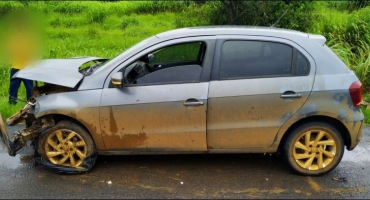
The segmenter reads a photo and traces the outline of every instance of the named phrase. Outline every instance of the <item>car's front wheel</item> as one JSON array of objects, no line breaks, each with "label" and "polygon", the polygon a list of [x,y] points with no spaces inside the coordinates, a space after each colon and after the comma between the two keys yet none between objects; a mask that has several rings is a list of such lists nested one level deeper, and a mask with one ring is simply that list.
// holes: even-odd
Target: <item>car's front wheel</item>
[{"label": "car's front wheel", "polygon": [[292,131],[285,142],[283,150],[288,163],[294,171],[300,174],[313,176],[318,175],[322,175],[331,171],[338,165],[342,158],[344,153],[344,142],[338,130],[331,125],[323,122],[309,122],[298,127]]},{"label": "car's front wheel", "polygon": [[[71,167],[76,168],[85,168],[87,172],[92,168],[95,163],[96,158],[97,157],[93,155],[96,154],[96,148],[94,144],[93,140],[90,135],[85,129],[70,121],[59,121],[56,125],[42,133],[39,140],[38,145],[38,152],[43,160],[47,161],[57,166]],[[87,158],[89,158],[87,163],[86,160]],[[63,170],[63,168],[59,168]]]}]

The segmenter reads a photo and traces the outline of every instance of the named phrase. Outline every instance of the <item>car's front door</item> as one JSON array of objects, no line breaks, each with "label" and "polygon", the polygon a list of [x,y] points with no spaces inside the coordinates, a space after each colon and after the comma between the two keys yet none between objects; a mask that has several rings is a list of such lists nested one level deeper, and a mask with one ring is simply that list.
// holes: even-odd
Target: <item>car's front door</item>
[{"label": "car's front door", "polygon": [[207,120],[207,140],[209,149],[250,149],[267,148],[272,144],[280,128],[284,122],[300,109],[308,97],[313,87],[315,65],[310,55],[299,46],[291,41],[275,38],[251,37],[219,38],[216,46],[215,63],[210,84]]},{"label": "car's front door", "polygon": [[133,150],[137,152],[174,151],[203,151],[207,150],[206,139],[206,115],[210,70],[213,57],[215,39],[211,37],[202,37],[188,40],[184,39],[170,41],[158,44],[143,51],[117,68],[107,79],[109,81],[112,74],[121,71],[127,76],[131,73],[127,70],[135,70],[131,66],[135,66],[136,60],[148,54],[155,54],[154,62],[159,61],[165,66],[166,62],[172,62],[167,67],[158,67],[154,70],[150,68],[150,73],[136,78],[130,77],[131,83],[126,84],[122,89],[116,88],[106,83],[102,93],[100,112],[100,122],[104,141],[107,151],[129,152]]}]

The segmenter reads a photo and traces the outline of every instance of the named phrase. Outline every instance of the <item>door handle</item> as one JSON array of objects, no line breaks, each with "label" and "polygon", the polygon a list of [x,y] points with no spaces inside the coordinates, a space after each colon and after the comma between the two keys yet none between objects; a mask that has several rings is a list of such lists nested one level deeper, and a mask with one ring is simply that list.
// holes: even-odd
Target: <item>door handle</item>
[{"label": "door handle", "polygon": [[284,94],[286,95],[283,94],[279,97],[284,98],[300,98],[303,96],[300,94]]},{"label": "door handle", "polygon": [[279,96],[282,98],[300,98],[303,96],[300,94],[298,94],[292,91],[288,91],[286,92],[285,92]]},{"label": "door handle", "polygon": [[184,102],[184,104],[182,105],[189,106],[195,106],[204,105],[204,102],[199,101],[197,102]]},{"label": "door handle", "polygon": [[198,99],[191,98],[189,99],[188,99],[182,104],[185,106],[197,106],[204,105],[204,102],[202,101],[196,100]]}]

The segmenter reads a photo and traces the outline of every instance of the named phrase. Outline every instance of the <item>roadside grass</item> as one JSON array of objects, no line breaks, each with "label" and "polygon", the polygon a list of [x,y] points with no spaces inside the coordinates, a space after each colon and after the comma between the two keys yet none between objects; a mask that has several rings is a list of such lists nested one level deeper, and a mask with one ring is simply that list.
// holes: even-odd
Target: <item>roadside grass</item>
[{"label": "roadside grass", "polygon": [[[93,56],[111,58],[143,39],[152,35],[168,30],[187,26],[210,25],[207,14],[213,8],[209,6],[199,7],[188,1],[112,1],[108,2],[90,1],[28,1],[27,5],[19,1],[5,1],[0,3],[0,16],[10,11],[25,8],[39,11],[43,16],[43,20],[45,37],[43,59],[52,58],[65,58],[77,56]],[[317,7],[315,11],[316,15],[314,23],[309,32],[324,35],[328,40],[327,44],[356,74],[363,84],[364,101],[370,102],[370,98],[366,100],[367,96],[370,92],[370,69],[370,29],[367,28],[370,23],[370,7],[351,12],[336,9],[328,6],[324,3],[316,3]],[[9,70],[10,64],[0,63],[0,79],[2,83],[0,87],[0,111],[5,119],[25,105],[21,102],[14,106],[8,106]],[[370,122],[370,110],[362,108],[368,124]],[[18,96],[23,100],[25,96],[25,90],[22,84]]]},{"label": "roadside grass", "polygon": [[[89,2],[85,1],[75,2],[29,2],[27,7],[20,2],[12,1],[0,2],[0,15],[15,10],[24,8],[39,11],[43,17],[41,24],[45,25],[43,32],[45,34],[42,59],[55,58],[65,58],[79,56],[94,56],[108,58],[112,58],[143,39],[164,31],[176,28],[177,21],[182,18],[176,13],[186,9],[187,5],[181,1],[177,3],[167,1],[159,2],[130,2],[126,1],[110,2],[97,2],[93,1]],[[8,105],[9,75],[10,63],[0,62],[0,80],[2,83],[0,86],[0,111],[4,119],[9,117],[23,107],[26,104],[20,100],[16,105]],[[24,101],[26,95],[24,87],[22,83],[17,96]]]},{"label": "roadside grass", "polygon": [[[324,4],[317,4],[315,11],[317,16],[310,30],[311,33],[322,34],[327,38],[327,44],[358,77],[362,83],[363,87],[363,100],[366,102],[370,102],[370,29],[367,28],[370,23],[370,7],[365,7],[365,8],[350,12],[342,9],[336,9],[331,5],[327,6]],[[361,108],[365,117],[365,124],[370,125],[370,107],[365,106]]]},{"label": "roadside grass", "polygon": [[9,83],[9,79],[10,65],[0,65],[0,76],[2,84],[0,84],[0,97],[4,97],[8,95]]},{"label": "roadside grass", "polygon": [[363,84],[363,89],[364,93],[370,93],[370,87],[370,29],[368,29],[370,22],[370,6],[351,12],[343,10],[339,10],[329,7],[324,4],[317,4],[316,11],[317,16],[310,30],[310,32],[324,35],[327,39],[327,44],[345,63],[351,70],[353,70]]},{"label": "roadside grass", "polygon": [[[25,106],[25,102],[21,101],[17,101],[17,105],[9,105],[8,102],[9,81],[10,76],[9,74],[10,70],[10,66],[8,65],[0,65],[0,79],[3,84],[0,85],[0,113],[2,116],[4,120],[12,115]],[[26,92],[23,83],[21,83],[21,85],[19,89],[18,98],[21,100],[26,100]]]},{"label": "roadside grass", "polygon": [[363,112],[365,120],[364,118],[364,121],[366,126],[370,125],[370,109],[365,107],[363,107],[362,109],[361,107],[362,112]]},{"label": "roadside grass", "polygon": [[[366,125],[370,125],[370,105],[364,105],[366,106],[362,106],[361,109],[364,115],[365,119],[365,123]],[[366,103],[370,103],[370,93],[365,93],[367,94],[363,94],[363,101],[368,102]]]},{"label": "roadside grass", "polygon": [[[104,25],[92,24],[84,24],[82,21],[80,26],[66,28],[65,26],[67,19],[59,21],[60,25],[52,27],[47,27],[46,30],[48,37],[46,41],[44,58],[65,58],[75,56],[93,55],[103,57],[112,57],[120,53],[131,46],[145,38],[167,30],[173,29],[175,27],[173,23],[175,15],[174,13],[159,13],[155,18],[151,15],[146,14],[123,17],[118,17],[114,15],[108,16]],[[54,23],[56,19],[63,17],[61,14],[54,14],[49,23]],[[79,19],[75,18],[78,24]]]},{"label": "roadside grass", "polygon": [[0,113],[2,116],[4,120],[4,121],[9,117],[16,113],[26,105],[24,102],[20,102],[18,101],[16,105],[12,105],[8,104],[8,103],[7,99],[1,98],[0,99]]}]

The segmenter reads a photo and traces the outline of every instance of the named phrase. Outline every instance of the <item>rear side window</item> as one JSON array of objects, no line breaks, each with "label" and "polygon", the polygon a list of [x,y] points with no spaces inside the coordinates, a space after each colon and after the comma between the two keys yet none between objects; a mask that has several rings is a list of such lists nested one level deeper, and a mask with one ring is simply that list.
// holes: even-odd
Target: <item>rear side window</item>
[{"label": "rear side window", "polygon": [[309,62],[307,59],[302,53],[298,52],[297,58],[296,69],[296,74],[299,75],[308,74],[309,72],[310,67]]},{"label": "rear side window", "polygon": [[[221,51],[220,69],[219,76],[220,79],[243,78],[278,76],[288,76],[293,74],[307,74],[309,70],[309,61],[300,53],[294,55],[293,51],[294,51],[293,47],[285,44],[275,42],[261,41],[235,40],[233,41],[225,41],[222,46]],[[291,70],[294,65],[295,70]],[[298,59],[293,59],[294,56]]]}]

